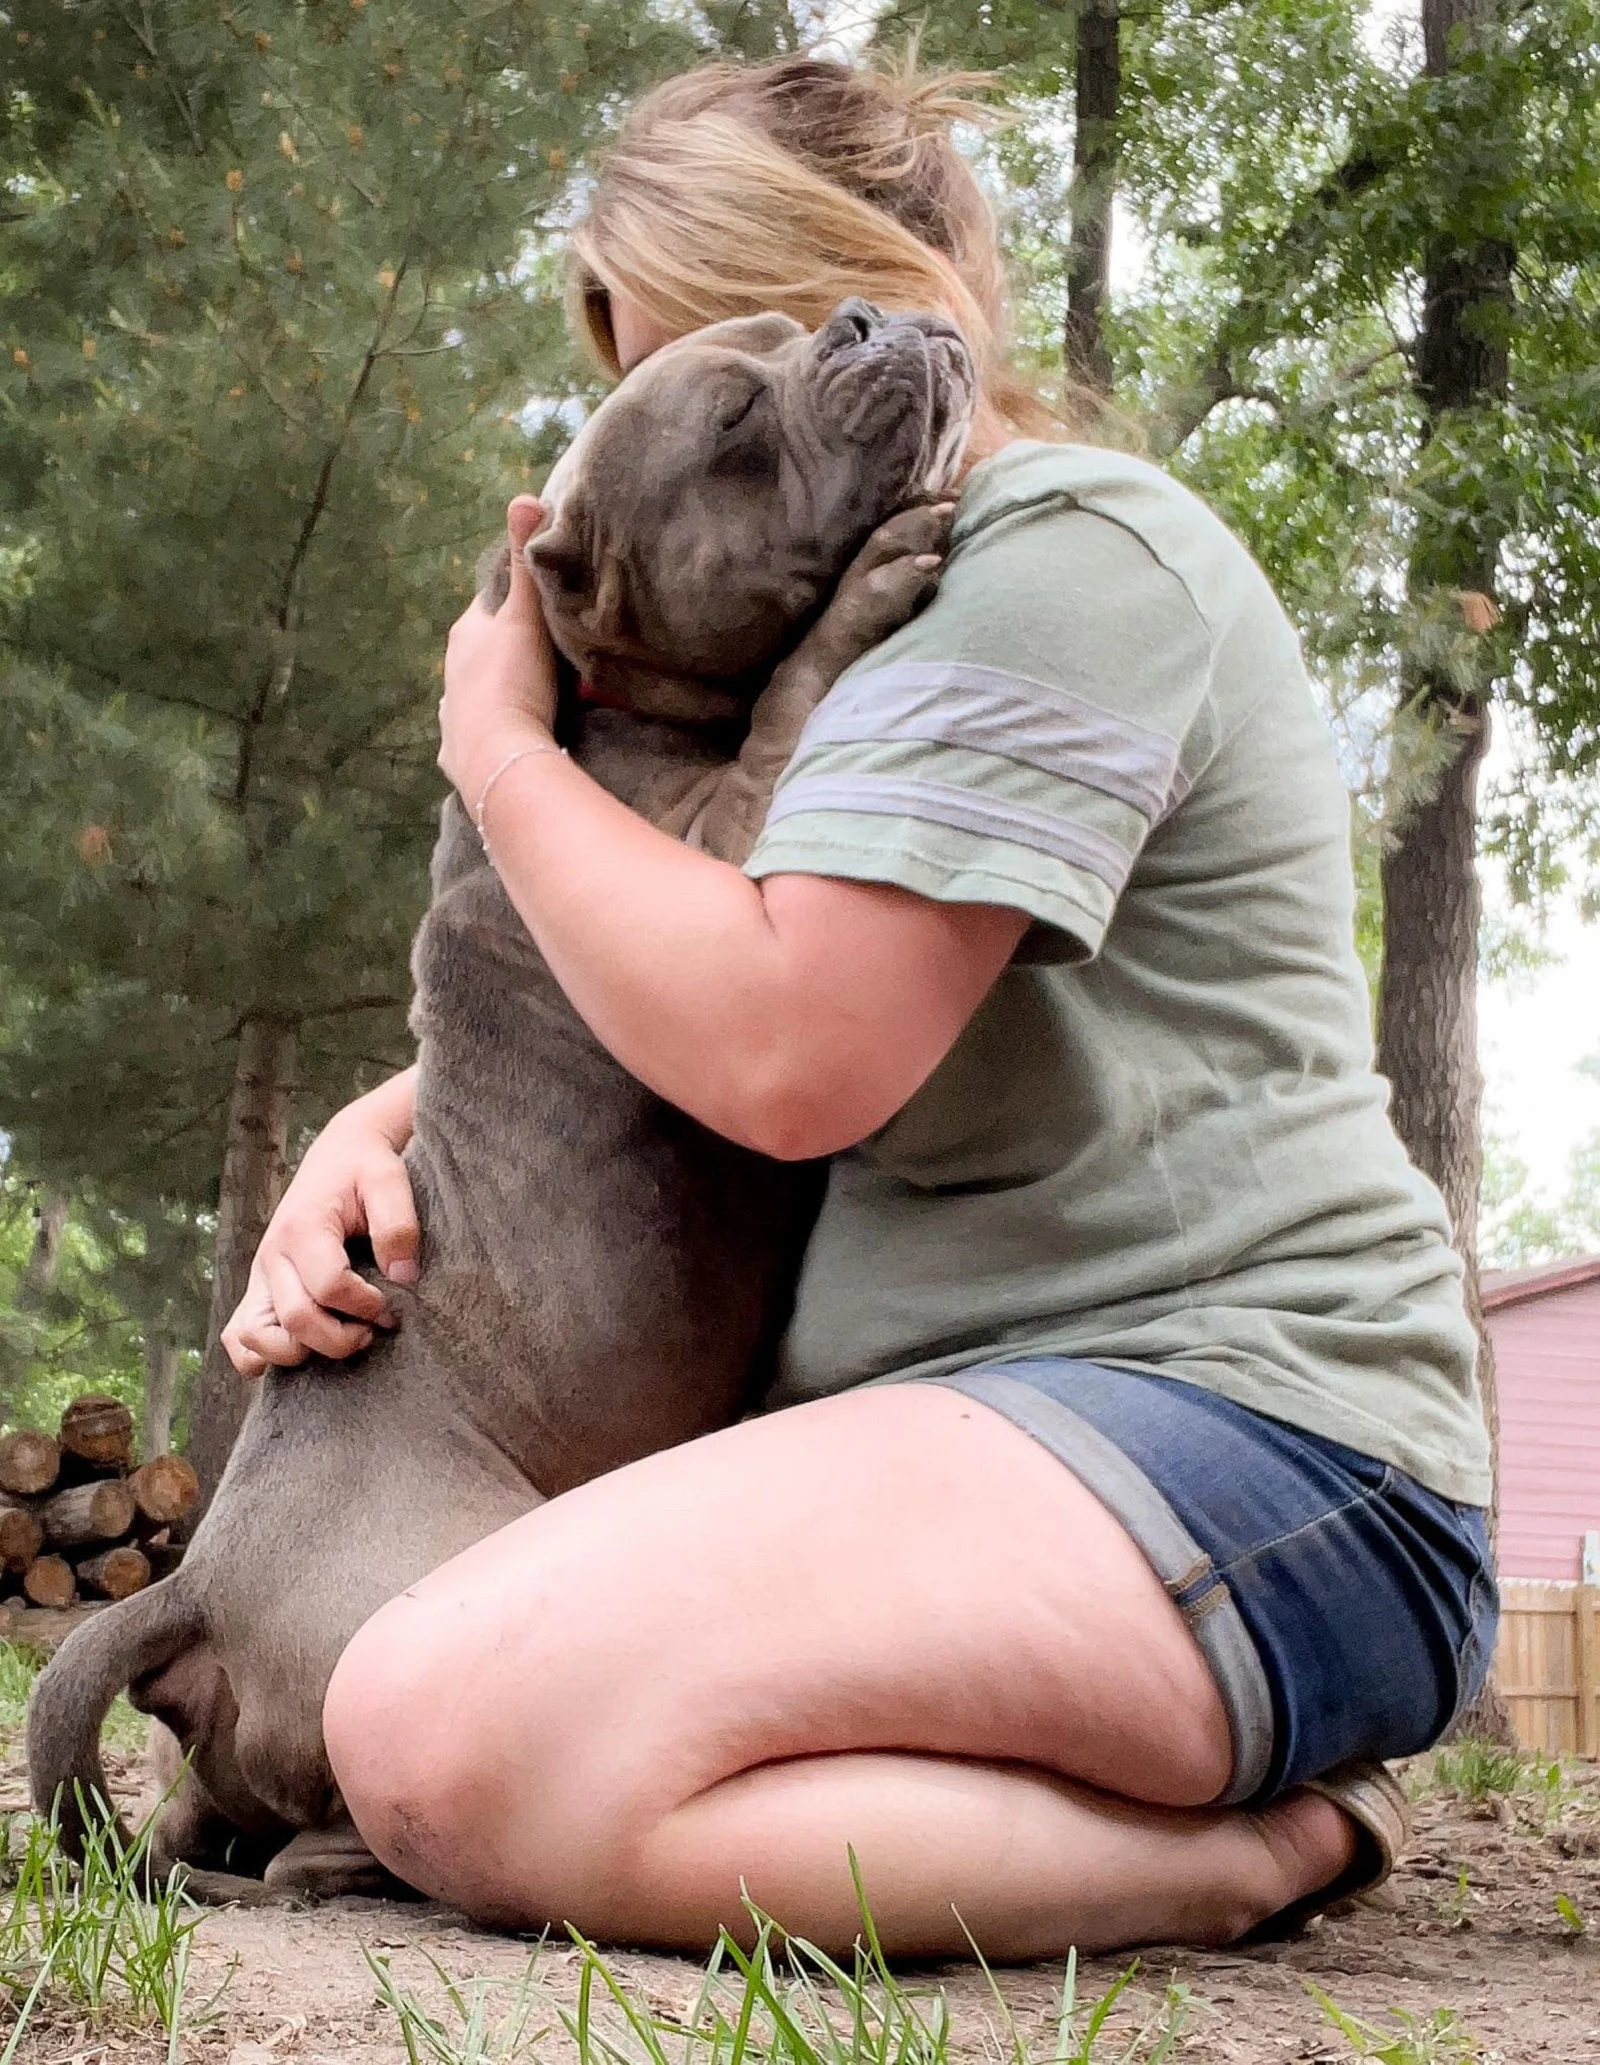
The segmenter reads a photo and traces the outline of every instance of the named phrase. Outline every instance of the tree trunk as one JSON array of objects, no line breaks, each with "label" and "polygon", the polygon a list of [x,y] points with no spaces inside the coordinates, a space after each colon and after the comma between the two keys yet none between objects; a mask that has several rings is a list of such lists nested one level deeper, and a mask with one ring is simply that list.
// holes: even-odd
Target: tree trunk
[{"label": "tree trunk", "polygon": [[[1482,1085],[1477,1036],[1477,941],[1482,901],[1476,868],[1477,782],[1490,727],[1486,708],[1456,711],[1442,706],[1428,714],[1460,736],[1460,748],[1428,800],[1407,813],[1381,861],[1384,926],[1378,1009],[1378,1065],[1393,1087],[1391,1116],[1412,1158],[1444,1193],[1459,1249],[1470,1266],[1475,1250],[1481,1158],[1480,1111]],[[1425,681],[1407,684],[1428,706],[1434,693]]]},{"label": "tree trunk", "polygon": [[69,1213],[68,1197],[46,1189],[36,1202],[34,1239],[16,1294],[16,1307],[23,1311],[37,1311],[42,1307],[58,1271],[63,1237]]},{"label": "tree trunk", "polygon": [[176,1343],[153,1331],[146,1332],[144,1348],[145,1372],[142,1418],[142,1449],[147,1458],[161,1455],[170,1448],[180,1369],[180,1353]]},{"label": "tree trunk", "polygon": [[242,1025],[225,1138],[206,1346],[191,1414],[187,1452],[201,1483],[200,1499],[188,1521],[197,1523],[218,1483],[248,1403],[248,1391],[221,1348],[221,1332],[246,1289],[250,1264],[284,1186],[297,1040],[294,1026],[264,1015],[248,1017]]},{"label": "tree trunk", "polygon": [[1119,157],[1118,124],[1121,84],[1119,0],[1081,0],[1075,20],[1074,162],[1071,229],[1067,263],[1068,307],[1064,332],[1064,361],[1069,378],[1103,396],[1110,396],[1114,372],[1104,332],[1104,311],[1108,290],[1114,204]]},{"label": "tree trunk", "polygon": [[[1464,681],[1461,670],[1417,661],[1403,669],[1402,702],[1439,730],[1458,739],[1458,749],[1431,798],[1402,817],[1382,864],[1384,935],[1378,1006],[1378,1066],[1393,1086],[1393,1118],[1411,1157],[1443,1193],[1466,1269],[1468,1309],[1478,1330],[1485,1415],[1497,1460],[1499,1419],[1492,1350],[1482,1319],[1476,1269],[1478,1201],[1482,1170],[1481,1081],[1477,1041],[1478,934],[1481,902],[1477,870],[1477,786],[1489,734],[1490,677]],[[1428,254],[1414,380],[1425,418],[1424,449],[1466,411],[1500,405],[1509,389],[1508,323],[1515,253],[1507,243],[1487,238],[1468,251],[1444,240]],[[1412,601],[1433,613],[1451,593],[1491,593],[1503,536],[1482,514],[1420,504],[1408,579]],[[1446,76],[1476,26],[1494,18],[1499,0],[1422,0],[1426,70],[1434,78]],[[1509,1716],[1492,1683],[1464,1721],[1463,1731],[1510,1739]],[[1497,1529],[1498,1490],[1489,1513],[1492,1534]]]}]

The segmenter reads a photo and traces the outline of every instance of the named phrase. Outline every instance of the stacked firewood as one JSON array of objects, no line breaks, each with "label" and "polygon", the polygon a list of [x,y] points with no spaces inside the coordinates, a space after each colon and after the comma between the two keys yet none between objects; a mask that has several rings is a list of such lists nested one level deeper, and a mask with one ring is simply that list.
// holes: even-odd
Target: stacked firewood
[{"label": "stacked firewood", "polygon": [[182,1551],[169,1532],[196,1504],[199,1482],[185,1458],[168,1452],[138,1465],[134,1450],[132,1416],[125,1405],[110,1397],[87,1394],[67,1407],[56,1436],[28,1428],[0,1436],[0,1592],[20,1595],[33,1606],[61,1610],[83,1599],[124,1599],[175,1567]]}]

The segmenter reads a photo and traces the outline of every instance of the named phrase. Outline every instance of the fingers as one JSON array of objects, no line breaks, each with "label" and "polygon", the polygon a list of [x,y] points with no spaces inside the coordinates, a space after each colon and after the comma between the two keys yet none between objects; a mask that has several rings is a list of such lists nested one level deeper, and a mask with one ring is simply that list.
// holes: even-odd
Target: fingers
[{"label": "fingers", "polygon": [[546,513],[543,505],[533,496],[524,495],[513,498],[507,509],[507,527],[510,550],[510,586],[506,603],[501,607],[514,615],[531,618],[539,612],[538,593],[524,556],[524,549],[530,539],[544,524]]},{"label": "fingers", "polygon": [[[305,1348],[335,1359],[344,1359],[370,1346],[373,1336],[373,1325],[340,1318],[335,1311],[327,1309],[310,1290],[294,1263],[280,1253],[259,1258],[278,1324]],[[372,1286],[361,1287],[371,1293]]]},{"label": "fingers", "polygon": [[234,1317],[223,1330],[221,1340],[224,1350],[237,1373],[247,1379],[258,1379],[268,1366],[267,1360],[246,1340],[246,1330],[241,1321],[240,1313],[236,1312]]},{"label": "fingers", "polygon": [[298,1342],[273,1320],[263,1319],[247,1323],[232,1323],[222,1337],[231,1361],[241,1376],[252,1379],[261,1377],[269,1367],[296,1367],[307,1359],[310,1351]]},{"label": "fingers", "polygon": [[404,1163],[396,1158],[376,1173],[363,1179],[359,1189],[376,1263],[390,1281],[404,1285],[417,1282],[420,1235],[412,1189]]},{"label": "fingers", "polygon": [[[284,1226],[272,1248],[263,1250],[263,1263],[283,1254],[316,1304],[336,1317],[347,1317],[369,1325],[387,1323],[391,1317],[382,1291],[352,1270],[344,1245],[346,1222],[356,1231],[362,1230],[359,1218],[349,1222],[333,1218],[323,1223],[294,1221]],[[293,1329],[294,1317],[280,1301],[277,1307],[279,1318]]]},{"label": "fingers", "polygon": [[307,1351],[278,1323],[259,1257],[252,1267],[247,1292],[221,1335],[222,1345],[239,1375],[252,1379],[260,1377],[269,1366],[292,1367],[305,1359]]}]

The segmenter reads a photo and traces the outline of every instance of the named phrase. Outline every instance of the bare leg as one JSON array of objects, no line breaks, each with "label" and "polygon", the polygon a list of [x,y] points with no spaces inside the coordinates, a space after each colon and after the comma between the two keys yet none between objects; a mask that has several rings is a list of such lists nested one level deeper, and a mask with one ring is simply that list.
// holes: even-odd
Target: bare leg
[{"label": "bare leg", "polygon": [[1198,1647],[1141,1553],[1103,1506],[1038,1445],[987,1408],[939,1387],[900,1386],[851,1394],[731,1429],[585,1485],[500,1532],[389,1605],[357,1637],[336,1672],[325,1710],[329,1748],[348,1806],[377,1856],[410,1881],[487,1917],[526,1923],[566,1919],[601,1935],[698,1948],[724,1923],[741,1926],[740,1882],[789,1929],[842,1948],[858,1928],[846,1852],[854,1846],[885,1943],[905,1954],[963,1950],[957,1911],[990,1955],[1020,1957],[1148,1940],[1225,1941],[1337,1874],[1353,1852],[1351,1828],[1329,1802],[1298,1796],[1260,1817],[1209,1809],[1232,1764],[1225,1714]]}]

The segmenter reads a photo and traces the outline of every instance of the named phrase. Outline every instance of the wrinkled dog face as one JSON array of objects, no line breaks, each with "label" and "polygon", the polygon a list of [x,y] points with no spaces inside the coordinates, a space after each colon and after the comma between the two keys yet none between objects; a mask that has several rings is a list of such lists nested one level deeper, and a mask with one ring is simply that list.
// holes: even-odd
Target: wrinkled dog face
[{"label": "wrinkled dog face", "polygon": [[944,316],[889,314],[851,299],[814,335],[790,318],[770,315],[712,325],[654,353],[634,369],[594,415],[554,471],[542,495],[551,516],[526,550],[556,643],[590,682],[625,691],[641,675],[748,692],[823,601],[867,535],[897,509],[949,489],[965,442],[977,389],[971,355],[958,331]]}]

